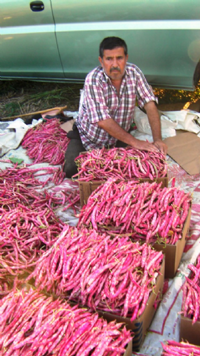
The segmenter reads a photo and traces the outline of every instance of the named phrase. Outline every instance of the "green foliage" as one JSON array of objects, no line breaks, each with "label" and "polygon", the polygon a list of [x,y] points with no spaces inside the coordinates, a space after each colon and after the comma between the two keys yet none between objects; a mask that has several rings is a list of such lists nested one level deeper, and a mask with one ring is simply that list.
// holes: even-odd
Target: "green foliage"
[{"label": "green foliage", "polygon": [[[54,83],[19,81],[1,81],[0,92],[1,97],[0,100],[0,118],[19,115],[22,114],[26,114],[55,107],[60,107],[67,106],[67,110],[72,111],[77,111],[78,109],[80,97],[80,91],[83,87],[83,84],[59,83],[61,84]],[[154,88],[154,91],[159,100],[159,104],[195,102],[200,98],[200,86],[195,91],[173,90]]]},{"label": "green foliage", "polygon": [[168,103],[178,103],[193,102],[197,101],[200,97],[200,87],[197,87],[195,91],[176,90],[160,89],[155,88],[154,91],[155,95],[159,98],[159,104]]}]

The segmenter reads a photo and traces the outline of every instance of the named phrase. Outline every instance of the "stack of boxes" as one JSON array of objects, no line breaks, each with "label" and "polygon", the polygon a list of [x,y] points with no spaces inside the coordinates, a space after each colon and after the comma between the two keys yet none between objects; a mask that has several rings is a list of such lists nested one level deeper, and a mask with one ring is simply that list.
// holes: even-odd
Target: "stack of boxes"
[{"label": "stack of boxes", "polygon": [[[145,334],[151,323],[155,313],[155,305],[157,300],[162,298],[162,291],[164,280],[164,278],[173,278],[175,275],[181,260],[182,255],[185,245],[186,237],[190,224],[191,208],[190,208],[182,230],[182,235],[180,239],[174,245],[166,244],[154,243],[153,248],[164,253],[165,257],[165,261],[161,268],[160,275],[157,279],[156,287],[155,288],[154,293],[152,293],[148,301],[144,312],[141,317],[132,322],[131,323],[129,319],[125,319],[112,314],[113,313],[107,313],[99,312],[108,320],[113,320],[113,318],[119,321],[125,322],[128,328],[133,330],[135,334],[133,341],[133,351],[139,351],[140,348],[144,340]],[[104,185],[107,179],[98,180],[82,181],[78,176],[78,181],[79,185],[80,193],[81,206],[84,208],[87,204],[88,199],[91,194],[96,192],[95,191],[100,185]],[[155,179],[145,178],[141,178],[141,179],[137,177],[139,183],[146,181],[151,182],[156,181],[157,183],[161,183],[162,188],[168,187],[168,178],[167,174],[163,177],[155,177]],[[135,180],[136,178],[134,175],[131,179]]]}]

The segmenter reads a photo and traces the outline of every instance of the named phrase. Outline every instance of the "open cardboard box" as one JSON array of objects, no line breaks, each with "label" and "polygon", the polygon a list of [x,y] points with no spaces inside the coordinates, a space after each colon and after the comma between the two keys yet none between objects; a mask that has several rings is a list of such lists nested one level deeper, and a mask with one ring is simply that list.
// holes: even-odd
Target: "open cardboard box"
[{"label": "open cardboard box", "polygon": [[[97,187],[104,183],[105,183],[106,180],[95,180],[87,182],[86,181],[82,181],[78,179],[77,182],[78,180],[80,195],[80,202],[81,206],[85,205],[86,204],[89,197],[93,191],[97,189]],[[168,175],[164,176],[166,177],[156,178],[152,180],[148,178],[138,178],[133,176],[131,179],[136,180],[137,180],[141,183],[144,182],[148,182],[152,183],[156,181],[158,183],[162,182],[162,187],[168,187]],[[80,154],[86,154],[86,152],[80,152]]]},{"label": "open cardboard box", "polygon": [[165,262],[165,258],[164,256],[159,275],[157,278],[156,284],[154,289],[150,295],[144,311],[142,315],[138,318],[131,322],[130,318],[126,318],[107,312],[99,311],[97,310],[98,314],[109,322],[114,320],[125,323],[127,329],[132,330],[134,334],[132,341],[132,350],[138,352],[144,340],[147,331],[152,321],[156,311],[156,306],[157,302],[161,299],[162,295],[164,280]]},{"label": "open cardboard box", "polygon": [[132,339],[127,346],[126,350],[124,354],[124,356],[132,356]]},{"label": "open cardboard box", "polygon": [[191,215],[191,209],[190,207],[182,232],[182,237],[181,239],[177,241],[175,245],[165,244],[167,245],[159,244],[154,244],[153,247],[158,251],[162,251],[165,255],[165,278],[173,278],[175,275],[181,260],[186,241],[186,236],[189,228]]},{"label": "open cardboard box", "polygon": [[103,181],[88,181],[90,182],[80,181],[78,179],[79,189],[80,197],[80,201],[81,207],[86,204],[89,197],[92,193],[92,192],[96,190],[100,185],[106,183]]},{"label": "open cardboard box", "polygon": [[181,314],[180,325],[180,341],[188,342],[191,344],[197,345],[200,346],[200,321],[198,321],[193,324],[192,323],[192,319],[185,317],[182,315]]},{"label": "open cardboard box", "polygon": [[[182,232],[182,238],[177,241],[175,245],[167,244],[163,244],[155,243],[151,245],[158,251],[162,251],[165,255],[165,278],[174,278],[180,263],[185,245],[186,241],[186,236],[190,225],[191,211],[191,206],[188,213],[188,215],[184,224]],[[82,207],[86,203],[89,196],[98,186],[98,182],[93,183],[91,182],[79,182],[80,194],[81,199],[81,203]],[[100,183],[103,184],[103,182]]]},{"label": "open cardboard box", "polygon": [[[193,321],[192,318],[188,317],[186,317],[182,314],[181,313],[180,324],[180,332],[179,337],[180,341],[188,342],[191,344],[197,345],[200,346],[200,337],[199,339],[200,331],[200,321],[196,321],[193,325]],[[195,278],[193,273],[191,270],[190,274],[189,279],[191,275],[192,276],[192,280]],[[196,283],[198,284],[198,280]]]},{"label": "open cardboard box", "polygon": [[[105,181],[91,181],[87,182],[78,180],[80,196],[80,202],[81,206],[85,205],[86,204],[89,197],[93,191],[97,189],[100,185],[105,183]],[[156,178],[153,180],[148,179],[150,178],[144,178],[138,179],[134,177],[132,178],[133,180],[135,179],[139,181],[140,183],[144,182],[148,182],[152,183],[155,181],[158,183],[162,182],[162,187],[168,187],[168,176],[161,178]]]}]

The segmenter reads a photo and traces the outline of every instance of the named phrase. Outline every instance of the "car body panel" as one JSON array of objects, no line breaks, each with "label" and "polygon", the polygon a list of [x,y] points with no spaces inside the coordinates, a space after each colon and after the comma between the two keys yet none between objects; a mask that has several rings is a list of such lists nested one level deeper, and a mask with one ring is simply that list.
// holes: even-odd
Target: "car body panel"
[{"label": "car body panel", "polygon": [[0,56],[0,74],[1,76],[30,78],[28,77],[64,77],[63,71],[57,46],[55,34],[55,26],[52,13],[50,0],[44,0],[44,10],[39,12],[33,12],[30,8],[30,2],[26,0],[15,1],[1,0],[1,17]]},{"label": "car body panel", "polygon": [[[200,2],[196,0],[115,0],[111,1],[105,0],[100,1],[94,0],[44,0],[44,10],[39,12],[31,11],[29,1],[21,0],[17,2],[6,0],[0,0],[0,4],[3,4],[3,19],[13,13],[10,20],[4,20],[1,24],[1,34],[0,44],[1,48],[0,67],[1,79],[8,77],[24,77],[36,80],[48,80],[76,82],[82,82],[89,71],[99,64],[98,58],[99,44],[104,37],[111,36],[118,36],[124,39],[128,44],[129,61],[136,64],[141,68],[150,84],[156,87],[193,90],[198,81],[198,65],[200,57]],[[196,79],[193,78],[196,69]],[[9,35],[14,38],[8,40]]]}]

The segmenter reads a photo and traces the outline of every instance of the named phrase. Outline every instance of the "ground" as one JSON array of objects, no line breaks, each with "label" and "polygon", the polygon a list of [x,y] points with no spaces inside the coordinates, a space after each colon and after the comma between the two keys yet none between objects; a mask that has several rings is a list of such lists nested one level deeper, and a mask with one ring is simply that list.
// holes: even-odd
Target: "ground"
[{"label": "ground", "polygon": [[[0,92],[0,120],[6,120],[14,116],[18,116],[43,110],[55,107],[62,107],[67,106],[67,110],[72,111],[77,111],[80,97],[80,91],[83,87],[83,84],[63,84],[25,81],[1,81]],[[159,109],[164,110],[180,110],[184,108],[188,108],[200,112],[200,88],[198,87],[194,92],[171,90],[166,90],[154,88],[155,93],[159,100]]]}]

